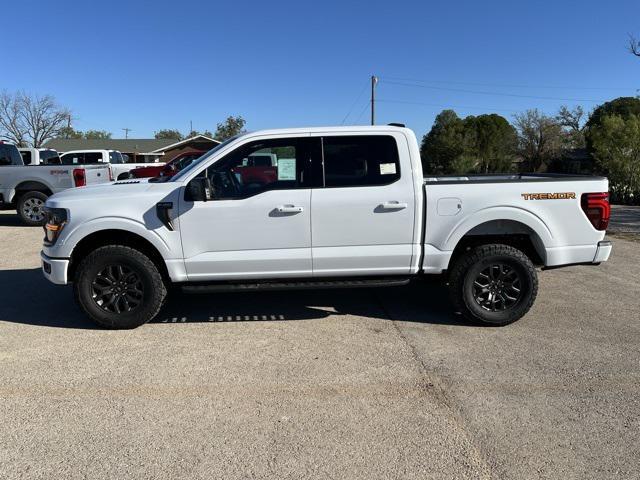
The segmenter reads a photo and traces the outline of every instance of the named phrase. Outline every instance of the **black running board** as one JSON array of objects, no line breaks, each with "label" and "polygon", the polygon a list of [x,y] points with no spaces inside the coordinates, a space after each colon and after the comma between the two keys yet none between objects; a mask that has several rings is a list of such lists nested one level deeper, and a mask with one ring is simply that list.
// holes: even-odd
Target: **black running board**
[{"label": "black running board", "polygon": [[293,290],[318,289],[355,288],[365,288],[380,287],[401,286],[406,285],[410,282],[410,278],[406,277],[392,277],[390,278],[356,279],[318,280],[280,281],[259,281],[239,283],[218,283],[196,284],[182,285],[182,290],[187,293],[237,292],[266,291]]}]

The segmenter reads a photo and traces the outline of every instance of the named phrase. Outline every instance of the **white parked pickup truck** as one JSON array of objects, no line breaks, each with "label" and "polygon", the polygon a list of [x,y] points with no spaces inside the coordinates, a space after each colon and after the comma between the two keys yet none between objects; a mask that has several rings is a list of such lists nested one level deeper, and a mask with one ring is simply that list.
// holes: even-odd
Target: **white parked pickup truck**
[{"label": "white parked pickup truck", "polygon": [[84,166],[79,167],[59,165],[24,165],[22,157],[15,145],[0,142],[0,206],[9,206],[16,209],[18,214],[23,222],[28,225],[41,225],[45,223],[44,205],[49,196],[66,189],[94,184],[111,182],[108,166]]},{"label": "white parked pickup truck", "polygon": [[[109,164],[114,179],[120,180],[129,178],[129,171],[141,167],[150,166],[146,163],[127,163],[122,153],[116,150],[97,150],[78,150],[66,152],[60,156],[62,165],[84,165]],[[164,163],[154,163],[155,166],[164,165]]]},{"label": "white parked pickup truck", "polygon": [[[410,129],[394,126],[270,130],[246,134],[224,142],[171,178],[121,181],[110,185],[65,191],[50,198],[46,203],[48,219],[42,258],[43,275],[56,284],[72,283],[80,307],[98,324],[112,328],[134,328],[156,317],[163,304],[169,284],[177,284],[192,292],[243,292],[260,289],[397,286],[426,274],[447,274],[454,308],[472,320],[500,326],[521,318],[535,301],[538,283],[536,267],[555,267],[572,264],[597,264],[608,259],[612,246],[604,237],[609,218],[608,181],[600,177],[536,175],[509,175],[423,178],[418,142]],[[249,156],[269,153],[277,158],[270,174],[243,175]]]},{"label": "white parked pickup truck", "polygon": [[29,148],[18,148],[19,151],[25,165],[57,165],[61,164],[60,158],[58,152],[53,149],[27,147]]}]

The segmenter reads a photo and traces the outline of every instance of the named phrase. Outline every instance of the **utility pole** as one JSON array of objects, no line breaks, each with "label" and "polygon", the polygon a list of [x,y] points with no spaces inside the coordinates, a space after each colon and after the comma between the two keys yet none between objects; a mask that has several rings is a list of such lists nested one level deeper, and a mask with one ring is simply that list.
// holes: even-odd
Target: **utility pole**
[{"label": "utility pole", "polygon": [[123,128],[121,129],[125,131],[125,139],[128,139],[128,135],[129,131],[132,131],[132,129],[128,128]]},{"label": "utility pole", "polygon": [[189,137],[191,137],[193,132],[193,129],[192,122],[190,119],[190,124]]},{"label": "utility pole", "polygon": [[371,125],[375,125],[375,88],[378,82],[378,78],[374,75],[372,75],[371,78]]}]

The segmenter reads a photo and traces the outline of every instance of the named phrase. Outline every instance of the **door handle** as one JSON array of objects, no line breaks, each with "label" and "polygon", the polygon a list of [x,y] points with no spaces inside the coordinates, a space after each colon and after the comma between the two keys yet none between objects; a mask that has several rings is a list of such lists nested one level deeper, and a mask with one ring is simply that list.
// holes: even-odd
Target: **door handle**
[{"label": "door handle", "polygon": [[388,201],[390,202],[385,202],[381,204],[381,207],[386,210],[399,210],[404,209],[408,207],[408,203],[393,201]]},{"label": "door handle", "polygon": [[276,208],[276,210],[280,213],[298,213],[303,212],[304,208],[300,206],[288,205],[283,205]]}]

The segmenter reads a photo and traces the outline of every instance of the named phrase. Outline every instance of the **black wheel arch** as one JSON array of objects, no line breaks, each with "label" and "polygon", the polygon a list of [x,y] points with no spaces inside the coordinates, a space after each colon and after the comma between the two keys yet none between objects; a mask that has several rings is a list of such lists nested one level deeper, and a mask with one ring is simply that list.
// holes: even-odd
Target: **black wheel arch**
[{"label": "black wheel arch", "polygon": [[144,254],[155,264],[162,276],[165,284],[169,285],[171,281],[164,259],[155,246],[149,241],[143,237],[135,233],[129,231],[116,229],[109,229],[95,232],[83,238],[74,248],[72,252],[68,269],[68,277],[69,281],[73,281],[78,266],[82,260],[91,252],[103,246],[116,245],[126,246],[139,251]]},{"label": "black wheel arch", "polygon": [[16,184],[14,198],[12,199],[13,203],[17,203],[18,199],[25,194],[30,192],[35,191],[42,193],[48,196],[54,195],[52,191],[48,186],[43,183],[36,181],[24,181],[17,185]]},{"label": "black wheel arch", "polygon": [[475,227],[469,231],[463,236],[455,247],[449,262],[449,269],[453,266],[461,255],[479,246],[491,244],[502,244],[511,246],[523,252],[531,261],[535,266],[541,266],[545,264],[545,258],[544,244],[537,234],[528,226],[520,222],[509,220],[504,220],[500,221],[492,221],[481,224]]}]

